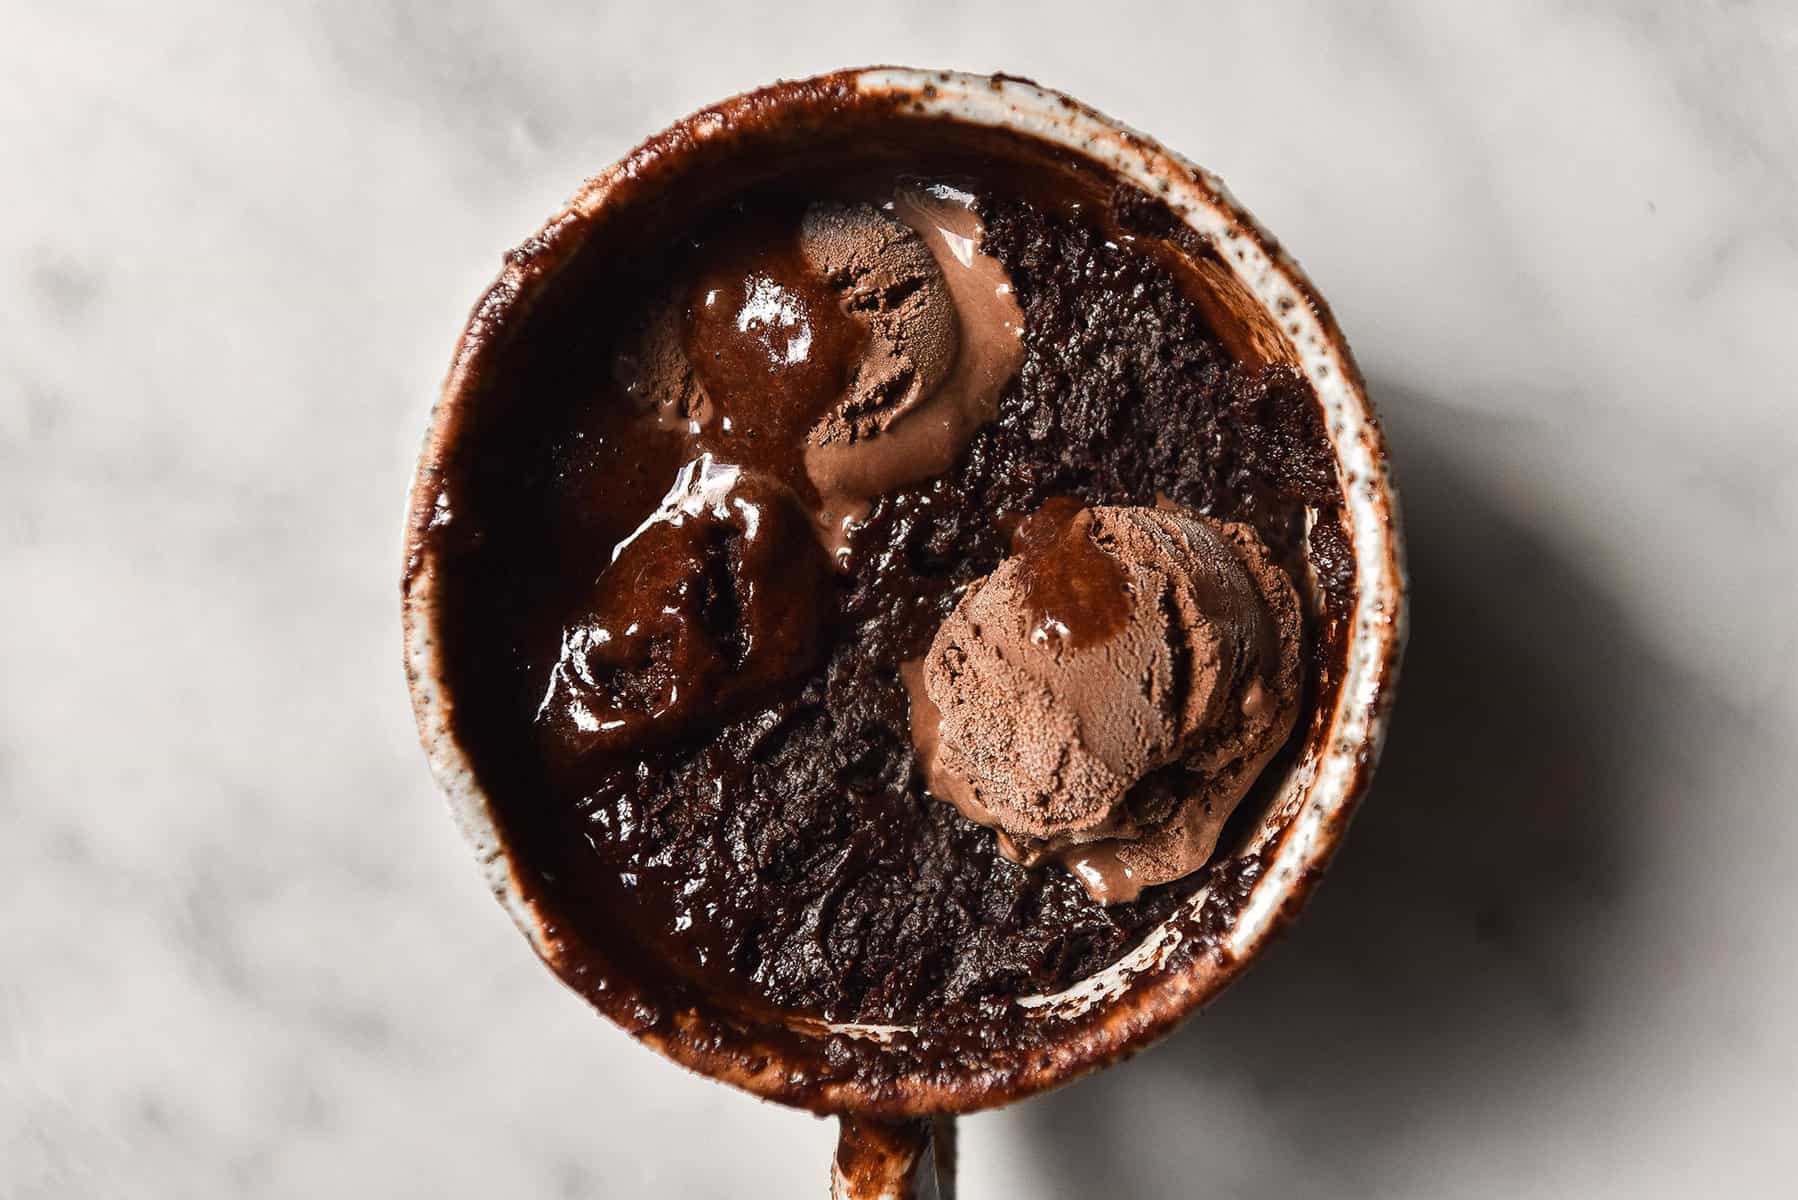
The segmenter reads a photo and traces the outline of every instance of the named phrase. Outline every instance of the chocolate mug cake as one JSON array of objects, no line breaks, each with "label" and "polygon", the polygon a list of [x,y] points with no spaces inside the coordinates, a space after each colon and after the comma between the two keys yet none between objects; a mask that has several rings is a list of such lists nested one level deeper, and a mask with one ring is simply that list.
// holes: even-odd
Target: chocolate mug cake
[{"label": "chocolate mug cake", "polygon": [[[632,155],[521,251],[472,320],[419,473],[406,576],[409,647],[424,733],[471,796],[500,891],[562,977],[651,1044],[766,1095],[826,1110],[912,1115],[988,1104],[1105,1060],[1216,989],[1238,963],[1232,939],[1262,893],[1304,891],[1279,858],[1311,807],[1334,728],[1363,749],[1329,798],[1339,824],[1365,783],[1402,631],[1396,543],[1377,435],[1339,335],[1289,263],[1263,256],[1307,311],[1257,293],[1225,238],[1195,219],[1194,189],[1253,242],[1260,237],[1200,174],[1064,99],[1012,80],[851,71],[753,94],[695,116]],[[1022,106],[1141,159],[1134,172],[1086,144],[967,115],[993,103]],[[1165,1016],[1107,1029],[1107,1008],[1183,977]],[[1332,379],[1296,340],[1314,332],[1333,362]]]}]

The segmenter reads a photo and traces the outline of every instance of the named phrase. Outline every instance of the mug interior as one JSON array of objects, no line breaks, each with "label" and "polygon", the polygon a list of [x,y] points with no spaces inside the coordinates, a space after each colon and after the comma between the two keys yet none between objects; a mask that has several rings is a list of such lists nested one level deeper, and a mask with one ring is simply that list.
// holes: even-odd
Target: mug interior
[{"label": "mug interior", "polygon": [[[498,895],[546,963],[607,1016],[673,1060],[769,1098],[821,1111],[891,1116],[963,1111],[1013,1099],[1105,1063],[1163,1031],[1222,987],[1303,899],[1366,785],[1382,730],[1403,631],[1398,533],[1382,443],[1347,348],[1320,299],[1274,244],[1204,172],[1074,102],[1021,81],[883,68],[777,85],[701,112],[652,140],[584,187],[572,203],[515,252],[470,319],[431,429],[413,493],[405,594],[408,665],[419,723],[437,774]],[[527,426],[531,389],[514,385],[532,339],[556,335],[578,307],[582,319],[605,319],[604,304],[628,305],[645,254],[736,194],[783,178],[923,168],[938,174],[1004,172],[1101,203],[1122,182],[1162,198],[1186,229],[1167,241],[1225,347],[1249,364],[1285,364],[1306,375],[1318,397],[1342,488],[1341,516],[1355,578],[1352,611],[1327,614],[1342,652],[1324,672],[1295,750],[1260,791],[1260,811],[1241,824],[1228,868],[1119,962],[1057,995],[1021,997],[1003,1035],[985,1037],[954,1020],[910,1026],[841,1024],[696,987],[678,969],[573,913],[562,849],[510,819],[486,792],[467,732],[484,701],[476,681],[452,678],[438,647],[467,621],[441,605],[442,550],[427,534],[443,516],[444,478]]]}]

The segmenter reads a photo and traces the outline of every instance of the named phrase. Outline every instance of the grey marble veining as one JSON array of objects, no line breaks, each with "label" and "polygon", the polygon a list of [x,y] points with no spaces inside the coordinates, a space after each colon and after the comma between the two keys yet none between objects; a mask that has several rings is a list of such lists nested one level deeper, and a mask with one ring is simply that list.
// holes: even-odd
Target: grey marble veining
[{"label": "grey marble veining", "polygon": [[1345,851],[1302,923],[1233,991],[1159,1048],[1084,1083],[964,1125],[964,1196],[1451,1197],[1786,1195],[1797,1172],[1798,968],[1788,927],[1798,900],[1798,351],[1798,12],[1788,4],[985,5],[837,6],[317,3],[0,6],[0,775],[0,1196],[821,1196],[832,1129],[676,1071],[593,1018],[536,966],[469,865],[415,748],[396,647],[399,516],[417,437],[462,316],[499,259],[586,175],[688,108],[773,77],[877,60],[1021,72],[1070,91],[1204,161],[1303,259],[1349,331],[1389,426],[1411,535],[1416,627],[1387,764]]}]

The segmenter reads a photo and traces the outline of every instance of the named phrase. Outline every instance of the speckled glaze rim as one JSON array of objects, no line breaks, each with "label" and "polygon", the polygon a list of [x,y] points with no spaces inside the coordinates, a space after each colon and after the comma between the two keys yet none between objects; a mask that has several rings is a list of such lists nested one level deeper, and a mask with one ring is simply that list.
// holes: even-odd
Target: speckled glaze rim
[{"label": "speckled glaze rim", "polygon": [[[1148,138],[1057,92],[1011,77],[881,67],[779,83],[694,113],[586,183],[572,201],[516,252],[472,313],[432,418],[410,503],[403,605],[406,665],[419,729],[434,773],[496,896],[545,962],[559,973],[557,936],[515,876],[492,807],[454,733],[433,628],[435,574],[421,546],[440,502],[439,467],[455,434],[457,412],[474,395],[492,343],[578,244],[585,222],[652,163],[728,132],[736,121],[779,119],[789,110],[816,120],[825,96],[836,111],[860,107],[1001,129],[1069,151],[1158,196],[1216,250],[1235,278],[1275,322],[1319,399],[1336,456],[1357,580],[1342,682],[1316,758],[1287,785],[1296,813],[1263,847],[1267,863],[1220,948],[1176,970],[1164,970],[1178,939],[1177,914],[1116,965],[1058,995],[1024,998],[1019,1004],[1044,1021],[1062,1022],[1048,1048],[966,1064],[954,1073],[870,1083],[858,1078],[811,1081],[782,1061],[782,1050],[740,1025],[689,1009],[653,1026],[634,1021],[624,1005],[589,996],[600,1010],[645,1043],[685,1066],[772,1100],[823,1112],[889,1117],[976,1110],[1055,1086],[1139,1049],[1216,995],[1299,909],[1338,844],[1372,776],[1392,702],[1406,627],[1402,540],[1384,442],[1347,343],[1325,304],[1295,263],[1210,173]],[[795,1016],[788,1027],[808,1037],[846,1036],[882,1044],[909,1032],[901,1027],[839,1025]],[[1183,911],[1197,911],[1203,891]]]}]

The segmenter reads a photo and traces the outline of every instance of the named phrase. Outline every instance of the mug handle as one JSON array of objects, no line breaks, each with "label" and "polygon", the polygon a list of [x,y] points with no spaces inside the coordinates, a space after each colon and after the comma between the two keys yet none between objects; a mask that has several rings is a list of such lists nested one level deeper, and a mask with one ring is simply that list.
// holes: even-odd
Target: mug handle
[{"label": "mug handle", "polygon": [[846,1116],[841,1118],[838,1143],[832,1163],[832,1200],[955,1200],[955,1130],[952,1116],[892,1121]]}]

